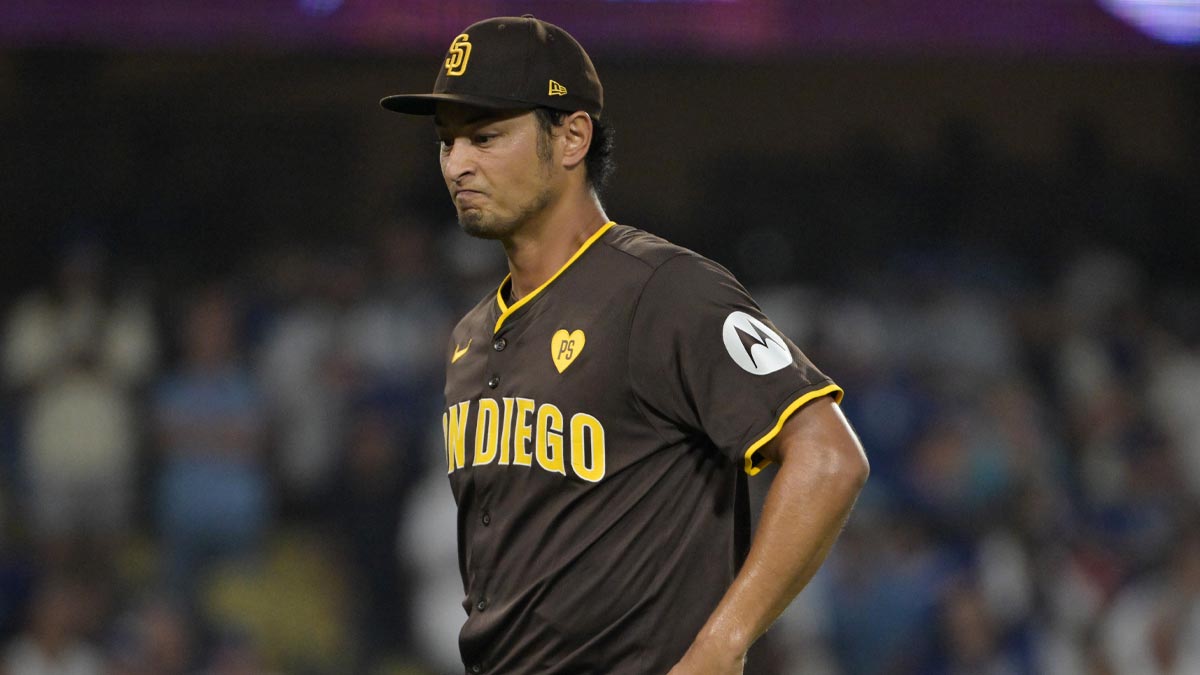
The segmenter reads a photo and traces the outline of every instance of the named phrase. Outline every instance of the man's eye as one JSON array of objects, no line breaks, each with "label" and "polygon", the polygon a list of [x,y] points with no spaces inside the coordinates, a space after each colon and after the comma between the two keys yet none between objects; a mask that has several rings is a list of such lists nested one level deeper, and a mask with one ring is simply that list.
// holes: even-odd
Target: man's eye
[{"label": "man's eye", "polygon": [[484,145],[486,144],[495,138],[495,134],[478,134],[473,137],[473,142],[478,145]]}]

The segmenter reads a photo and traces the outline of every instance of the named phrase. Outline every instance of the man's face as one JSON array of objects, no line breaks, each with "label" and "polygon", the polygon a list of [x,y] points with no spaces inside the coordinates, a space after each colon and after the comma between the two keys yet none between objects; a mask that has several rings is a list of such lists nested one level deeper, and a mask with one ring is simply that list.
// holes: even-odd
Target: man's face
[{"label": "man's face", "polygon": [[465,232],[481,238],[499,239],[509,237],[523,224],[538,215],[552,202],[555,194],[553,163],[554,149],[540,129],[535,113],[531,111],[500,111],[455,103],[438,103],[435,125],[440,143],[440,162],[442,173],[457,211],[459,221]]}]

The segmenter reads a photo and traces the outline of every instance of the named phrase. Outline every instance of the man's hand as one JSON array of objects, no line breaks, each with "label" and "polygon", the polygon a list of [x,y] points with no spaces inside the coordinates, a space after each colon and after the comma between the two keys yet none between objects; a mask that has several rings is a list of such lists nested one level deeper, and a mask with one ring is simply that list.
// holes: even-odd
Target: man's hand
[{"label": "man's hand", "polygon": [[745,653],[732,653],[728,650],[719,648],[711,643],[698,641],[694,642],[681,660],[669,671],[668,675],[743,675]]}]

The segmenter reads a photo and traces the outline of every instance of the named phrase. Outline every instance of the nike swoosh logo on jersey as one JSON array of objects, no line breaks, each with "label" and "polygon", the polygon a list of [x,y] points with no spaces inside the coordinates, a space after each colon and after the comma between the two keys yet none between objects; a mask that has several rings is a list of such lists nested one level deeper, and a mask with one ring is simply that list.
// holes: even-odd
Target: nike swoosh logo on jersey
[{"label": "nike swoosh logo on jersey", "polygon": [[460,349],[456,342],[456,347],[451,359],[451,363],[457,362],[468,350],[470,346],[473,338],[467,342],[467,344]]}]

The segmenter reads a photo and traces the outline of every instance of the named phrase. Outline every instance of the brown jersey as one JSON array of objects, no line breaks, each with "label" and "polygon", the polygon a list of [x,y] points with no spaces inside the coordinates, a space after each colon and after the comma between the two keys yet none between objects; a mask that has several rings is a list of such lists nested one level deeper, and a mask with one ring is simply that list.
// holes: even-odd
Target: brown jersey
[{"label": "brown jersey", "polygon": [[508,281],[468,313],[453,331],[448,356],[444,428],[447,469],[458,508],[459,561],[468,617],[459,638],[467,673],[665,673],[681,657],[731,582],[748,548],[750,523],[746,479],[767,463],[756,451],[778,433],[787,417],[812,399],[842,393],[772,326],[745,290],[722,266],[640,230],[610,223],[591,237],[552,279],[515,303],[506,303]]}]

